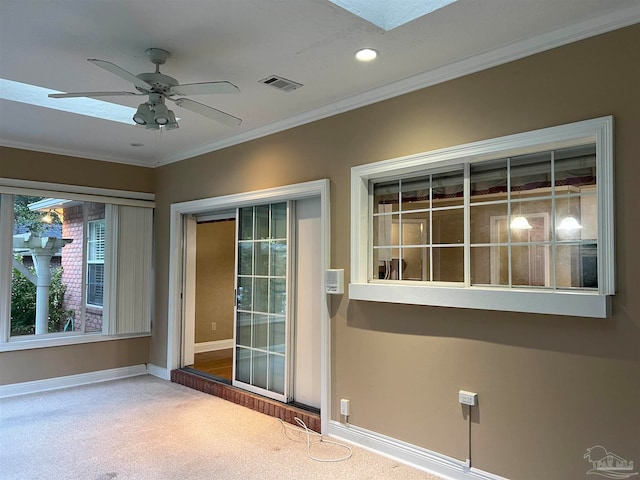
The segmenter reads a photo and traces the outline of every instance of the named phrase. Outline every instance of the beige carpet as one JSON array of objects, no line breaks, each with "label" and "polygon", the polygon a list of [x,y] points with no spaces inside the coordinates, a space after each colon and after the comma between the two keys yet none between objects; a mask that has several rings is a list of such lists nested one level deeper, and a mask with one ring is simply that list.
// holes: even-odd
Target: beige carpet
[{"label": "beige carpet", "polygon": [[[4,480],[35,479],[93,480],[154,479],[235,479],[314,480],[341,479],[438,480],[436,477],[354,446],[351,458],[337,462],[318,462],[308,458],[305,434],[284,428],[278,420],[218,398],[149,376],[128,379],[0,400],[0,477]],[[322,459],[337,459],[348,452],[342,447],[318,441],[317,437],[312,439],[311,454]]]}]

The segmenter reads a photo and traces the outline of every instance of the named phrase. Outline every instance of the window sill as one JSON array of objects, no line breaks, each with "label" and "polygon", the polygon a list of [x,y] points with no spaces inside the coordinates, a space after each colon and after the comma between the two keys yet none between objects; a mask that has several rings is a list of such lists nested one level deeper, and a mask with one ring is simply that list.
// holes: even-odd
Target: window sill
[{"label": "window sill", "polygon": [[422,285],[361,283],[350,283],[349,288],[349,299],[379,302],[490,310],[600,318],[607,318],[610,313],[610,296],[581,292],[552,292],[509,289],[498,289],[475,287],[468,288],[442,287],[434,287]]},{"label": "window sill", "polygon": [[150,337],[151,333],[130,334],[120,335],[104,335],[100,333],[91,334],[51,336],[44,338],[35,338],[31,336],[28,338],[11,338],[9,342],[0,344],[0,352],[4,352],[24,350],[82,344],[125,339],[145,337]]}]

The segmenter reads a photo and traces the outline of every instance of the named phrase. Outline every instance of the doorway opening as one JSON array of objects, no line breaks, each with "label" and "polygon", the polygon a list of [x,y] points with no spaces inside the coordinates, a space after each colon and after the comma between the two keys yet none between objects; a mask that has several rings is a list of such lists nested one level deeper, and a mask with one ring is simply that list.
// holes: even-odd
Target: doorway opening
[{"label": "doorway opening", "polygon": [[[329,312],[324,283],[324,272],[328,266],[328,181],[324,180],[246,194],[215,198],[172,205],[172,251],[181,250],[178,263],[173,256],[170,277],[170,310],[175,316],[170,323],[168,361],[173,379],[175,368],[196,372],[262,397],[274,399],[288,407],[303,406],[306,411],[316,411],[322,415],[322,424],[329,423],[329,391]],[[263,404],[237,393],[232,393],[244,403]],[[253,234],[246,235],[249,223]],[[246,303],[249,291],[253,299]]]},{"label": "doorway opening", "polygon": [[209,216],[200,216],[196,217],[195,290],[195,301],[194,362],[191,366],[194,370],[207,374],[220,381],[231,384],[233,372],[234,306],[235,239],[236,225],[235,217],[227,218],[218,215],[213,218]]}]

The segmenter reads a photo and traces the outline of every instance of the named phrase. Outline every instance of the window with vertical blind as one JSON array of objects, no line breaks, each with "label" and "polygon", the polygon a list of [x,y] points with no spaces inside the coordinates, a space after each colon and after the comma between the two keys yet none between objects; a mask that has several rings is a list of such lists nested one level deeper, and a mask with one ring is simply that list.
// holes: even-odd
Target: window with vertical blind
[{"label": "window with vertical blind", "polygon": [[612,119],[608,117],[465,145],[352,168],[352,280],[349,293],[352,299],[458,307],[602,317],[608,316],[609,296],[615,293],[615,264],[613,231],[613,178]]},{"label": "window with vertical blind", "polygon": [[0,351],[83,342],[125,336],[149,334],[151,329],[152,233],[153,206],[152,195],[121,191],[94,189],[0,179]]}]

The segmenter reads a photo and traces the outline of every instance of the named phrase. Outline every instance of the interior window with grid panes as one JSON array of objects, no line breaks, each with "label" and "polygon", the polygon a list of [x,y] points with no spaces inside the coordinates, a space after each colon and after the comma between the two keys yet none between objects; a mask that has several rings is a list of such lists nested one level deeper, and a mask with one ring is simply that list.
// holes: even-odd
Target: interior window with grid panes
[{"label": "interior window with grid panes", "polygon": [[455,166],[445,171],[425,172],[406,178],[372,181],[369,188],[373,198],[372,223],[372,264],[370,281],[438,282],[474,286],[550,289],[597,289],[598,206],[595,143]]},{"label": "interior window with grid panes", "polygon": [[450,172],[426,175],[374,184],[373,240],[374,278],[385,280],[460,282],[464,281],[464,194],[464,177],[462,168]]}]

